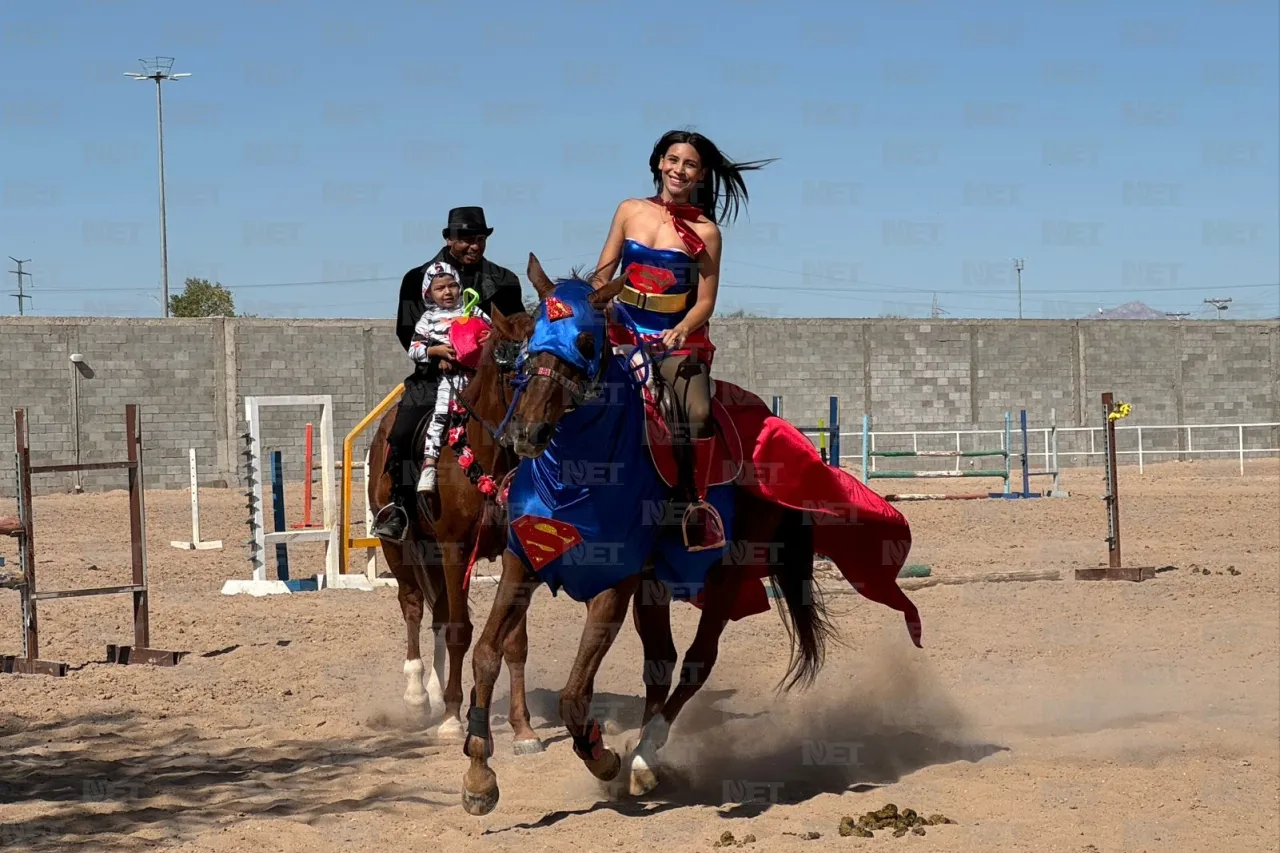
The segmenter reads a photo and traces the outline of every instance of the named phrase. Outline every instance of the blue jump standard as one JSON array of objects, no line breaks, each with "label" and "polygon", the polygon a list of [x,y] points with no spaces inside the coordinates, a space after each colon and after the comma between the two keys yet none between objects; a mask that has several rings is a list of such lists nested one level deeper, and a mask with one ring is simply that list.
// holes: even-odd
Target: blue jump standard
[{"label": "blue jump standard", "polygon": [[[818,434],[820,438],[825,435],[830,445],[830,451],[820,446],[819,451],[823,463],[839,469],[841,464],[839,409],[839,402],[837,396],[829,396],[829,424],[825,426],[810,426],[792,425],[803,434]],[[771,408],[774,417],[782,417],[783,399],[781,395],[773,395]]]},{"label": "blue jump standard", "polygon": [[1021,456],[1022,480],[1023,489],[1021,493],[1017,492],[1005,493],[990,493],[988,497],[1007,499],[1027,499],[1044,497],[1039,493],[1033,493],[1030,489],[1030,478],[1029,463],[1027,414],[1024,408],[1020,413],[1020,426],[1023,450]]},{"label": "blue jump standard", "polygon": [[[271,452],[272,492],[274,523],[274,532],[281,532],[287,530],[282,457],[282,451],[276,450]],[[286,543],[282,542],[276,545],[277,578],[292,592],[319,591],[318,582],[316,578],[302,579],[289,579],[289,566],[288,547]]]}]

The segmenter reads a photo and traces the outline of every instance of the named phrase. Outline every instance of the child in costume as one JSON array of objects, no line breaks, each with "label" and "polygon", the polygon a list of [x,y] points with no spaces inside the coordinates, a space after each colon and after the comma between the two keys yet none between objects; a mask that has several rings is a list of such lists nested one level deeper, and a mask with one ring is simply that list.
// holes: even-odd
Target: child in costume
[{"label": "child in costume", "polygon": [[462,392],[471,377],[459,368],[458,357],[452,343],[451,332],[456,321],[466,316],[477,318],[487,326],[490,322],[488,316],[475,307],[469,310],[462,304],[459,277],[456,270],[447,262],[434,262],[424,271],[423,294],[426,309],[416,326],[409,350],[409,357],[423,363],[433,356],[441,359],[441,371],[447,374],[440,383],[434,410],[426,436],[423,465],[417,488],[420,493],[428,493],[436,489],[436,463],[440,452],[442,438],[449,419],[449,404],[452,397]]}]

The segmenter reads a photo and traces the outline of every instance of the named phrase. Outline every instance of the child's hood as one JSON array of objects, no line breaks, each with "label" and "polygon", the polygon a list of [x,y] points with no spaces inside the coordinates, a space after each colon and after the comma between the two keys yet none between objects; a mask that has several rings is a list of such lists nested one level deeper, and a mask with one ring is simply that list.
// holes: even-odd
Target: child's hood
[{"label": "child's hood", "polygon": [[423,278],[422,291],[424,301],[432,305],[436,305],[430,294],[431,283],[435,278],[445,275],[452,276],[461,286],[461,279],[456,269],[451,265],[442,261],[436,261],[426,267]]}]

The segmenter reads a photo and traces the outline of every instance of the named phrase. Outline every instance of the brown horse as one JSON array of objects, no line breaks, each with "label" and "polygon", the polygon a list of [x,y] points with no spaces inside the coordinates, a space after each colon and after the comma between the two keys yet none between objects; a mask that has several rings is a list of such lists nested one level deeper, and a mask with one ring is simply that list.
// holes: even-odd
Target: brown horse
[{"label": "brown horse", "polygon": [[[403,542],[382,540],[382,551],[398,584],[398,597],[407,631],[407,648],[404,669],[408,682],[404,700],[415,708],[429,703],[433,712],[444,712],[439,734],[444,737],[461,736],[462,663],[472,641],[472,625],[468,606],[466,569],[471,558],[494,559],[504,550],[506,532],[505,512],[492,496],[484,496],[457,462],[457,455],[446,441],[440,450],[437,490],[419,503]],[[515,356],[495,357],[500,350],[509,353],[532,331],[533,320],[525,314],[508,319],[494,309],[495,331],[485,344],[474,376],[459,397],[470,413],[466,423],[466,439],[482,471],[500,484],[518,460],[495,439],[494,432],[506,415],[510,393],[506,390]],[[502,653],[510,669],[511,691],[510,722],[515,732],[515,754],[539,753],[544,747],[532,729],[525,696],[524,667],[527,657],[526,623],[522,620],[503,640]],[[392,476],[385,470],[389,436],[399,405],[386,412],[371,443],[369,469],[382,473],[371,479],[367,498],[371,507],[383,507],[391,500]],[[432,666],[424,691],[420,636],[424,605],[431,607],[434,647]],[[422,428],[414,441],[415,455],[421,453]],[[446,684],[441,692],[446,651],[449,665]]]},{"label": "brown horse", "polygon": [[[634,572],[589,598],[581,642],[568,680],[560,695],[560,715],[572,737],[574,751],[594,776],[603,781],[616,779],[624,761],[603,743],[600,724],[590,715],[595,676],[625,620],[628,605],[635,600],[634,623],[644,645],[646,693],[643,736],[631,759],[630,790],[639,796],[658,784],[653,764],[678,713],[705,683],[716,661],[719,639],[744,583],[759,583],[759,578],[720,558],[711,567],[702,588],[702,611],[695,639],[686,653],[677,689],[670,691],[677,658],[670,622],[668,587],[652,574],[654,554],[631,555],[626,566],[639,565]],[[605,332],[605,308],[622,287],[621,278],[584,297],[580,279],[553,284],[531,255],[528,274],[541,300],[533,342],[559,337],[565,352],[531,348],[518,380],[524,391],[515,404],[507,433],[514,449],[527,460],[538,460],[554,438],[566,413],[579,407],[601,380],[614,353],[597,339]],[[811,682],[823,664],[825,643],[833,631],[813,578],[813,536],[800,511],[770,504],[736,488],[730,554],[768,552],[765,571],[782,594],[792,649],[789,687]],[[541,580],[510,548],[504,552],[500,585],[473,654],[475,688],[464,750],[472,762],[463,779],[463,806],[472,816],[490,813],[499,800],[497,779],[487,760],[493,749],[487,718],[505,647],[523,626],[532,591]],[[572,363],[584,363],[567,349],[574,345],[587,362],[599,357],[590,374]],[[674,539],[679,540],[679,513],[670,513],[661,524],[674,526]],[[640,405],[638,396],[604,406]]]}]

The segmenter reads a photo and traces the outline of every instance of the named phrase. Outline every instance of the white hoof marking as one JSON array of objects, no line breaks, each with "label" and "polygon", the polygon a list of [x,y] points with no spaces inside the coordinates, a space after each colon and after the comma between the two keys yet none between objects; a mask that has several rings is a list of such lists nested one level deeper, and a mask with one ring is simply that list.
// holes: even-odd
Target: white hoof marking
[{"label": "white hoof marking", "polygon": [[421,659],[405,660],[403,671],[407,678],[406,691],[404,695],[404,700],[409,706],[420,707],[426,704],[428,700],[428,693],[423,689],[422,675],[424,667]]},{"label": "white hoof marking", "polygon": [[460,718],[452,717],[443,721],[440,726],[438,732],[439,737],[452,739],[462,737],[464,733],[464,728]]},{"label": "white hoof marking", "polygon": [[[654,790],[658,784],[658,778],[649,761],[641,753],[637,752],[631,755],[629,773],[630,778],[629,785],[629,791],[632,797],[644,796]],[[655,757],[651,755],[650,758],[656,761]]]},{"label": "white hoof marking", "polygon": [[443,629],[439,630],[433,630],[433,658],[431,671],[427,677],[426,688],[432,707],[442,713],[444,708],[444,702],[442,688],[442,683],[446,677],[447,648]]}]

